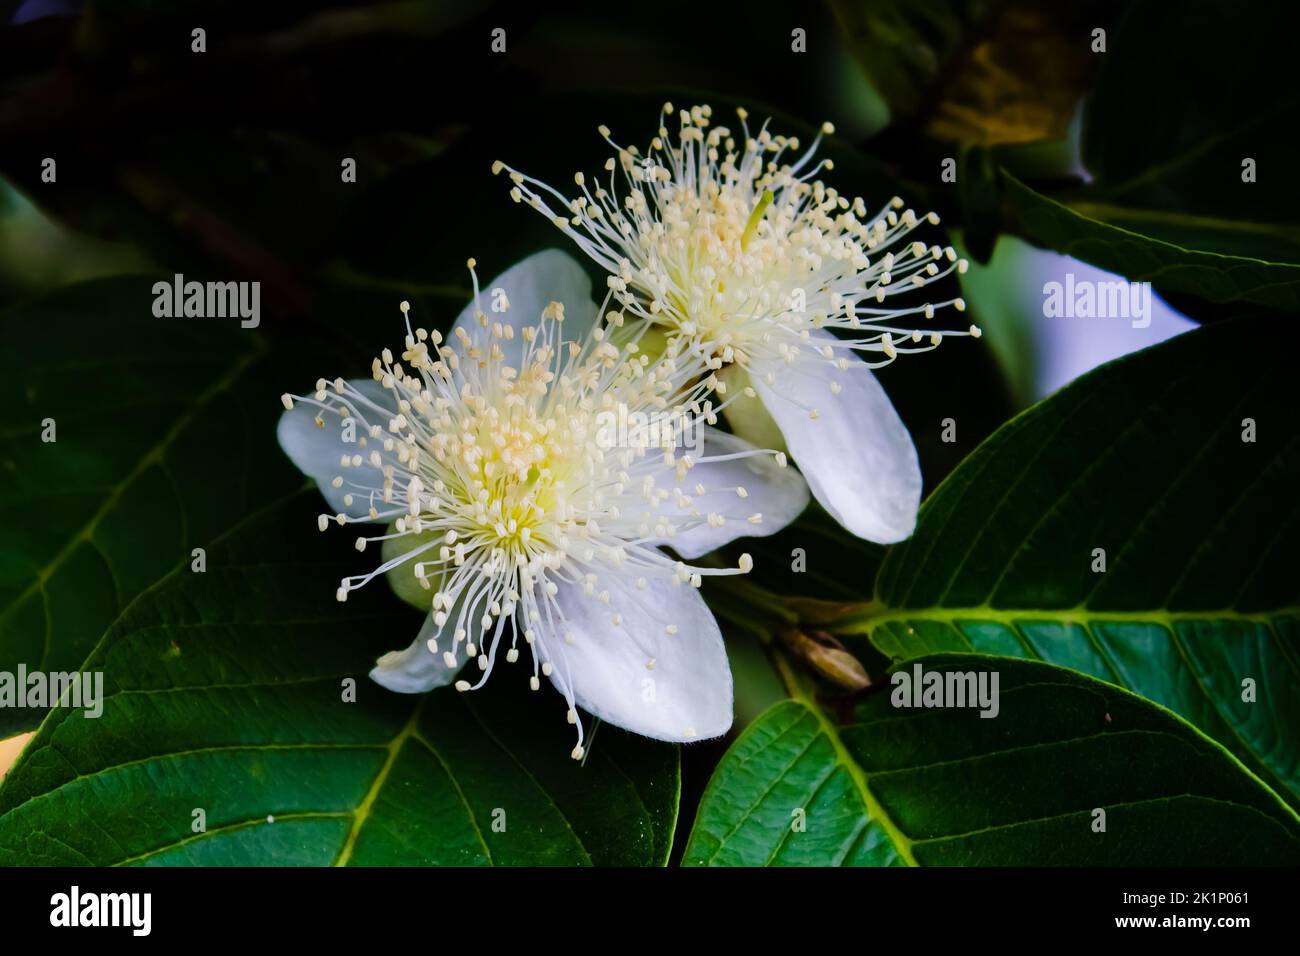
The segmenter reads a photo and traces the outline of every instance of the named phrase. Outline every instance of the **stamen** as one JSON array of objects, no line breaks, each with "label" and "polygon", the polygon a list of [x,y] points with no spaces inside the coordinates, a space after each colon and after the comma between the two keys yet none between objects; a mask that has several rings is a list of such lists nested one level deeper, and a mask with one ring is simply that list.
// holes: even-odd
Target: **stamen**
[{"label": "stamen", "polygon": [[[904,352],[884,337],[891,332],[896,340],[916,333],[908,317],[950,306],[962,311],[962,300],[909,304],[907,297],[968,267],[952,250],[910,238],[915,230],[939,224],[935,213],[919,215],[896,196],[872,217],[862,199],[842,196],[814,176],[834,169],[830,160],[812,161],[823,136],[834,131],[827,122],[799,159],[782,164],[784,153],[800,148],[797,138],[771,134],[766,124],[752,136],[744,109],[737,110],[745,134],[737,140],[725,126],[711,127],[707,106],[680,111],[676,143],[662,126],[646,151],[616,145],[603,125],[599,133],[617,153],[605,164],[610,183],[592,188],[583,174],[575,174],[576,199],[501,163],[494,170],[509,169],[512,195],[550,218],[609,274],[610,293],[618,303],[620,324],[627,315],[666,330],[671,350],[700,353],[712,369],[779,357],[794,362],[810,357],[789,348],[812,329],[841,329],[842,348],[856,351],[875,368]],[[967,335],[969,331],[955,328],[926,334]],[[615,174],[622,169],[622,194]]]}]

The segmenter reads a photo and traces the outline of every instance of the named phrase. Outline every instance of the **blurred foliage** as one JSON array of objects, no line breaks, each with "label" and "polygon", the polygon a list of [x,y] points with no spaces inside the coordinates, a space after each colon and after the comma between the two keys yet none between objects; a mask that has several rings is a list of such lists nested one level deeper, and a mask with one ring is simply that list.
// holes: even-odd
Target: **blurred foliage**
[{"label": "blurred foliage", "polygon": [[[972,261],[962,281],[963,295],[971,302],[975,312],[979,315],[985,341],[996,357],[1017,405],[1022,407],[1030,404],[1035,396],[1035,349],[1032,323],[1025,313],[1018,289],[1012,284],[1005,281],[1005,276],[1017,274],[1022,265],[1021,245],[1005,241],[999,243],[987,265]],[[958,250],[965,256],[969,253],[959,235],[955,239]]]},{"label": "blurred foliage", "polygon": [[936,139],[984,145],[1028,143],[1064,137],[1069,119],[1095,70],[1096,60],[1083,41],[1096,21],[1088,4],[1071,5],[1054,12],[1028,5],[1005,4],[986,36],[964,50],[942,90],[926,131]]},{"label": "blurred foliage", "polygon": [[38,290],[97,277],[144,270],[149,266],[149,260],[128,244],[116,244],[79,234],[44,215],[22,195],[0,180],[0,302],[21,299]]},{"label": "blurred foliage", "polygon": [[1003,4],[998,0],[922,0],[918,2],[862,2],[858,0],[831,0],[830,4],[863,70],[880,92],[895,117],[917,113],[939,86],[945,74],[964,49],[969,48],[973,37],[995,19]]},{"label": "blurred foliage", "polygon": [[1047,4],[1037,0],[831,0],[831,4],[863,71],[881,91],[896,120],[915,119],[930,137],[938,140],[986,145],[1034,142],[1063,137],[1068,121],[1097,67],[1088,45],[1091,29],[1109,25],[1118,4],[1098,1],[1072,4]]},{"label": "blurred foliage", "polygon": [[[1110,36],[1095,86],[1086,103],[1076,175],[1047,179],[1006,152],[990,154],[963,189],[980,194],[981,219],[967,225],[986,240],[972,245],[978,257],[992,249],[986,238],[1005,230],[1139,281],[1147,280],[1200,321],[1237,314],[1240,303],[1256,303],[1293,311],[1300,309],[1300,212],[1290,175],[1300,162],[1300,145],[1291,132],[1300,116],[1300,95],[1295,92],[1288,60],[1291,12],[1281,5],[1254,5],[1251,16],[1240,16],[1235,5],[1201,0],[1179,6],[1179,16],[1170,19],[1166,4],[1134,2]],[[1214,51],[1212,77],[1200,65],[1206,51]],[[1254,181],[1243,178],[1246,160],[1254,161]]]}]

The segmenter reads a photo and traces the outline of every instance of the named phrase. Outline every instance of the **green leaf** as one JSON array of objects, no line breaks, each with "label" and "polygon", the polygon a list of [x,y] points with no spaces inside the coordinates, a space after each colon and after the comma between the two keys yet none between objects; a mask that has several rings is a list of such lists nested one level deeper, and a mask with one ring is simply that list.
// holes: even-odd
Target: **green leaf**
[{"label": "green leaf", "polygon": [[[1300,818],[1225,751],[1171,713],[1120,689],[1053,665],[974,655],[938,655],[920,660],[927,672],[997,671],[1000,713],[986,721],[976,709],[909,709],[893,708],[888,690],[867,694],[839,720],[805,692],[768,710],[732,745],[706,790],[684,857],[684,865],[1213,865],[1294,863],[1300,860]],[[1105,810],[1105,832],[1094,831],[1095,809]]]},{"label": "green leaf", "polygon": [[[254,336],[235,321],[152,318],[149,282],[118,280],[77,286],[6,315],[13,350],[6,353],[3,477],[6,484],[0,668],[102,673],[103,713],[65,706],[51,711],[0,787],[0,864],[428,864],[664,864],[669,854],[680,792],[677,748],[600,726],[582,766],[569,758],[574,741],[559,695],[527,691],[527,672],[504,664],[483,692],[462,695],[449,688],[419,697],[391,694],[366,677],[377,655],[410,644],[421,620],[379,581],[343,605],[333,598],[338,579],[371,566],[338,534],[320,535],[314,523],[324,504],[275,445],[280,393],[326,374],[364,372],[365,352],[302,372],[300,359],[271,366]],[[15,730],[36,723],[42,713],[6,706],[0,715]],[[41,418],[56,418],[57,442],[40,442]],[[193,546],[205,547],[206,571],[190,570]]]},{"label": "green leaf", "polygon": [[[1300,497],[1300,394],[1294,386],[1293,353],[1271,321],[1233,321],[1205,327],[1096,370],[1010,422],[979,448],[924,504],[915,535],[888,553],[878,575],[875,602],[832,628],[866,634],[875,648],[900,661],[938,651],[964,650],[1049,660],[1125,687],[1174,710],[1221,743],[1288,800],[1300,806],[1300,585]],[[1105,550],[1105,573],[1095,572],[1096,548]],[[1243,441],[1246,418],[1254,421],[1255,441]]]},{"label": "green leaf", "polygon": [[[1300,93],[1294,86],[1292,11],[1284,5],[1263,4],[1244,17],[1222,0],[1188,0],[1173,7],[1158,0],[1132,2],[1101,59],[1101,72],[1086,108],[1082,143],[1084,163],[1111,196],[1128,206],[1267,223],[1281,221],[1297,225],[1290,173],[1300,161],[1300,145],[1291,133],[1300,115]],[[1259,174],[1253,183],[1242,182],[1242,161],[1255,158]],[[1205,50],[1214,50],[1215,69],[1201,69]],[[1287,261],[1296,261],[1297,241],[1294,231]]]},{"label": "green leaf", "polygon": [[[104,673],[104,709],[98,719],[65,707],[52,713],[0,788],[0,864],[388,864],[663,864],[669,851],[678,795],[676,748],[601,727],[584,767],[568,757],[573,742],[560,697],[527,691],[526,672],[504,666],[483,692],[462,695],[449,688],[417,696],[393,695],[365,676],[376,655],[409,642],[420,621],[380,585],[340,606],[331,596],[338,579],[357,570],[355,551],[322,545],[312,525],[320,504],[313,488],[254,515],[209,548],[206,573],[178,570],[137,600],[107,632],[83,668]],[[193,832],[196,809],[205,811],[206,832]],[[355,682],[356,702],[345,702],[346,680]]]},{"label": "green leaf", "polygon": [[[1283,260],[1300,258],[1300,227],[1157,211],[1094,200],[1057,201],[1028,187],[1003,170],[1001,177],[1003,226],[1033,242],[1137,281],[1150,281],[1161,291],[1190,293],[1217,303],[1252,303],[1292,311],[1300,311],[1300,263]],[[1260,256],[1245,254],[1248,249]]]},{"label": "green leaf", "polygon": [[[271,433],[249,428],[250,417],[267,419],[249,406],[245,385],[259,364],[263,346],[254,331],[241,329],[238,320],[155,319],[149,279],[113,279],[78,285],[0,314],[9,345],[0,358],[0,501],[0,669],[76,670],[99,636],[133,598],[168,571],[191,560],[191,552],[246,513],[262,494],[293,487]],[[43,711],[20,708],[1,708],[0,737],[36,726]],[[48,419],[53,419],[54,442],[42,441]],[[276,392],[269,390],[257,400],[275,401]]]}]

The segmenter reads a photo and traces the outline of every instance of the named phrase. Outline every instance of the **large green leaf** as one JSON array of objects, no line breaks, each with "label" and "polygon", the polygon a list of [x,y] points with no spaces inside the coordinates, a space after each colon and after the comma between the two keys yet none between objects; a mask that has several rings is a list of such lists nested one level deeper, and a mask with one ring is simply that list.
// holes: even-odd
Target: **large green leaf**
[{"label": "large green leaf", "polygon": [[[1171,708],[1223,744],[1295,805],[1300,800],[1300,524],[1300,392],[1295,388],[1291,357],[1275,320],[1231,322],[1209,326],[1105,366],[1019,416],[982,445],[925,503],[915,536],[890,550],[879,572],[875,602],[833,628],[867,635],[876,648],[900,660],[937,651],[967,650],[1048,660],[1118,684]],[[1243,441],[1243,420],[1253,419],[1256,441]],[[1093,571],[1098,548],[1105,550],[1106,571]]]},{"label": "large green leaf", "polygon": [[[888,689],[866,695],[842,718],[834,717],[806,691],[773,707],[748,728],[722,760],[706,792],[683,860],[686,865],[981,865],[1275,864],[1300,862],[1300,818],[1219,746],[1167,711],[1116,687],[1051,665],[975,655],[938,655],[920,660],[923,669],[940,672],[997,671],[1000,709],[995,719],[983,719],[976,709],[895,709]],[[1103,833],[1094,828],[1098,809],[1105,811]]]},{"label": "large green leaf", "polygon": [[[190,561],[192,551],[229,526],[261,497],[297,484],[276,453],[273,433],[249,427],[267,415],[249,407],[246,384],[260,363],[261,339],[234,319],[154,319],[150,279],[114,279],[79,285],[0,314],[8,345],[0,357],[0,502],[0,669],[76,670],[96,640],[135,596],[169,570]],[[35,727],[43,711],[5,707],[0,710],[0,736]],[[54,442],[42,441],[46,419],[54,419]],[[269,388],[258,398],[275,400]]]},{"label": "large green leaf", "polygon": [[[18,350],[5,374],[7,485],[0,668],[102,672],[106,699],[100,717],[69,707],[52,710],[0,788],[0,864],[506,863],[649,864],[667,860],[678,802],[677,748],[599,728],[583,767],[569,759],[573,738],[558,695],[528,692],[524,672],[504,668],[481,694],[460,695],[450,688],[417,697],[390,694],[365,677],[376,655],[409,644],[420,620],[379,581],[343,606],[332,597],[339,578],[367,567],[341,535],[319,535],[314,520],[323,505],[274,444],[279,393],[325,373],[362,370],[366,360],[306,371],[264,361],[255,339],[235,322],[153,319],[148,283],[123,279],[73,288],[5,316]],[[29,726],[41,714],[7,707],[0,714],[15,727]],[[56,418],[58,442],[41,444],[39,422]],[[206,571],[191,570],[191,546],[206,548]]]},{"label": "large green leaf", "polygon": [[[72,708],[53,711],[0,788],[0,864],[531,864],[653,864],[667,859],[677,802],[677,749],[601,727],[584,767],[570,759],[571,731],[558,696],[527,691],[525,671],[502,670],[481,695],[462,695],[449,688],[418,696],[393,695],[364,676],[377,653],[407,644],[420,622],[381,585],[342,606],[331,598],[338,579],[356,570],[355,550],[321,545],[313,526],[319,495],[311,488],[256,514],[210,547],[206,573],[177,570],[135,602],[105,636],[83,667],[104,673],[105,704],[98,719]],[[206,832],[192,832],[195,809],[206,813]],[[347,679],[355,683],[356,702],[344,701]]]}]

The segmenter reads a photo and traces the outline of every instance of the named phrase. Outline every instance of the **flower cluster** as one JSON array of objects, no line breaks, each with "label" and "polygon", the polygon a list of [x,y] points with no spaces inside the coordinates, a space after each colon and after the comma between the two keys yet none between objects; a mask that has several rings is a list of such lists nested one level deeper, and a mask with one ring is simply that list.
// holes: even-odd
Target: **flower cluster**
[{"label": "flower cluster", "polygon": [[[731,677],[721,634],[698,590],[705,576],[745,573],[754,562],[743,554],[735,568],[688,563],[742,536],[770,535],[798,517],[812,494],[850,531],[875,541],[899,541],[914,528],[921,483],[916,450],[870,368],[976,329],[932,329],[937,309],[964,310],[962,299],[916,300],[918,289],[966,266],[953,251],[911,237],[926,221],[894,199],[876,215],[814,178],[830,161],[813,162],[818,142],[790,163],[799,141],[743,126],[739,141],[699,106],[681,113],[675,142],[662,126],[646,153],[613,145],[608,188],[574,177],[580,194],[571,199],[509,167],[513,197],[548,215],[608,276],[599,307],[584,267],[557,249],[535,254],[480,289],[472,259],[473,298],[446,334],[411,326],[407,303],[404,347],[374,359],[369,380],[319,380],[311,393],[284,396],[279,442],[297,466],[317,481],[329,506],[318,527],[365,525],[355,546],[382,552],[377,568],[339,582],[338,599],[381,575],[426,617],[411,647],[382,656],[370,676],[392,691],[414,693],[451,683],[464,692],[483,685],[501,658],[510,666],[524,654],[532,690],[546,677],[562,694],[576,732],[575,759],[585,752],[580,710],[646,736],[681,742],[723,734],[732,721]],[[801,470],[787,468],[787,448]]]},{"label": "flower cluster", "polygon": [[[391,574],[396,590],[428,613],[423,629],[410,648],[381,657],[371,677],[394,691],[419,692],[454,681],[462,691],[483,685],[501,657],[511,665],[524,649],[531,657],[530,687],[547,677],[566,699],[582,756],[584,735],[577,708],[647,736],[676,740],[718,736],[731,725],[731,679],[719,629],[698,591],[704,576],[746,572],[752,564],[747,555],[732,569],[691,566],[661,550],[664,545],[690,560],[743,535],[771,533],[795,518],[808,502],[806,487],[780,453],[764,452],[715,427],[718,410],[709,398],[716,384],[703,366],[664,349],[652,356],[640,347],[645,330],[624,329],[616,312],[601,324],[583,268],[562,252],[548,251],[528,258],[492,282],[489,312],[479,291],[446,336],[409,325],[400,357],[386,350],[373,362],[371,380],[318,381],[313,394],[285,396],[279,441],[295,463],[318,482],[333,512],[319,516],[320,529],[357,524],[382,526],[356,539],[358,551],[379,545],[384,559],[373,571],[340,582],[338,600],[381,574]],[[703,446],[695,457],[632,432],[624,444],[606,441],[602,421],[615,408],[703,426]]]}]

